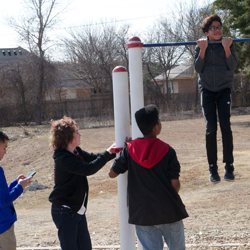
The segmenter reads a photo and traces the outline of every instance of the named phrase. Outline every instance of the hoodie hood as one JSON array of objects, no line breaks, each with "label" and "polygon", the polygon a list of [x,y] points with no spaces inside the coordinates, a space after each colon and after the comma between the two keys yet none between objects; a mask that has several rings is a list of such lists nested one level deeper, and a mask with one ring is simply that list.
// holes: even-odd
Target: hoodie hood
[{"label": "hoodie hood", "polygon": [[[53,155],[53,159],[55,160],[63,156],[64,158],[65,154],[68,155],[74,155],[74,154],[73,154],[69,151],[65,149],[54,149]],[[75,150],[75,156],[77,152],[78,152],[75,148]]]},{"label": "hoodie hood", "polygon": [[153,167],[168,153],[169,149],[169,145],[165,143],[157,138],[139,138],[127,143],[128,152],[134,161],[143,167],[148,168],[148,169]]}]

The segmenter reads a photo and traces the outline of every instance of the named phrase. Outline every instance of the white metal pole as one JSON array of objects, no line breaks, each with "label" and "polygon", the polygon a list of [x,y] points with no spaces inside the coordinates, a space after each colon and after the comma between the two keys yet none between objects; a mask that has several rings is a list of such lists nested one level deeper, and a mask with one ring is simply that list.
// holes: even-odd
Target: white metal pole
[{"label": "white metal pole", "polygon": [[[123,148],[126,137],[130,137],[130,128],[129,105],[128,78],[128,73],[126,68],[122,66],[119,66],[114,68],[112,76],[113,78],[113,88],[114,110],[115,131],[116,147],[119,148]],[[128,216],[127,193],[127,172],[118,176],[118,192],[119,212],[120,234],[120,240],[121,250],[135,250],[135,231],[134,226],[128,223]]]},{"label": "white metal pole", "polygon": [[[138,127],[136,123],[135,116],[135,112],[144,106],[143,80],[142,63],[142,45],[141,41],[137,36],[130,38],[128,43],[127,46],[129,54],[129,61],[130,83],[130,92],[131,110],[132,132],[132,138],[134,139],[140,137],[142,137],[142,134]],[[138,240],[138,250],[142,250],[143,248],[140,242]]]},{"label": "white metal pole", "polygon": [[132,138],[134,139],[142,136],[142,134],[139,129],[136,123],[134,115],[136,111],[143,107],[144,105],[143,83],[142,62],[142,53],[141,49],[143,44],[142,44],[140,39],[137,36],[130,38],[128,43],[127,46],[129,54],[129,61],[130,83],[130,88],[131,110],[132,132]]}]

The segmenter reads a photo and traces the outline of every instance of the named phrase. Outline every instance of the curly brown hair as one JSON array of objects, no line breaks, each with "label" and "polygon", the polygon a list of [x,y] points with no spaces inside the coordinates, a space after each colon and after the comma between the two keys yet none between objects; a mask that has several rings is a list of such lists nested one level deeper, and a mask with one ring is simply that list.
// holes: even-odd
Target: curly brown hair
[{"label": "curly brown hair", "polygon": [[221,25],[222,26],[221,18],[217,15],[215,14],[210,16],[209,16],[206,18],[204,20],[201,28],[204,33],[209,31],[209,27],[210,27],[213,21],[218,21]]},{"label": "curly brown hair", "polygon": [[51,146],[55,149],[67,149],[68,145],[73,139],[73,135],[75,131],[75,126],[77,129],[79,128],[77,124],[72,118],[65,116],[62,119],[54,121],[52,119],[51,124],[51,128],[50,132],[51,134],[51,138],[50,143],[51,141]]}]

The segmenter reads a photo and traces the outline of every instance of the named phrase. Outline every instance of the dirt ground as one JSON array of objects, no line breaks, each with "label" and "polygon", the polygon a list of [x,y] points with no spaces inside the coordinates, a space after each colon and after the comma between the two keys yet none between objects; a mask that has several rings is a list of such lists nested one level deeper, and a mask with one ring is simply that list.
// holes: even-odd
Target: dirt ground
[{"label": "dirt ground", "polygon": [[[228,182],[222,181],[218,184],[211,184],[208,180],[209,175],[205,149],[205,122],[203,118],[189,119],[162,122],[162,131],[159,138],[168,143],[175,149],[182,168],[180,177],[181,185],[180,195],[189,214],[189,218],[184,219],[186,242],[190,247],[196,245],[195,249],[250,249],[249,243],[250,239],[250,150],[250,109],[243,115],[233,115],[231,119],[234,140],[235,174],[236,182]],[[51,218],[48,197],[53,187],[53,165],[52,152],[49,146],[49,126],[40,126],[38,127],[28,127],[24,129],[15,127],[9,128],[2,128],[11,138],[7,154],[1,162],[7,178],[8,183],[22,173],[26,175],[33,170],[38,171],[33,179],[49,188],[42,190],[25,192],[14,202],[19,220],[15,224],[15,229],[18,247],[32,247],[59,246],[57,232]],[[117,186],[117,180],[109,179],[108,172],[112,162],[110,162],[96,174],[89,177],[90,193],[87,214],[88,224],[93,246],[104,245],[119,245],[119,224]],[[114,127],[93,129],[81,129],[82,139],[81,147],[87,151],[96,153],[104,151],[115,139]],[[225,170],[222,160],[221,134],[219,130],[218,135],[218,158],[219,173],[222,178]],[[215,247],[208,246],[215,243],[226,244],[231,244],[231,246]],[[240,247],[238,243],[246,245]]]}]

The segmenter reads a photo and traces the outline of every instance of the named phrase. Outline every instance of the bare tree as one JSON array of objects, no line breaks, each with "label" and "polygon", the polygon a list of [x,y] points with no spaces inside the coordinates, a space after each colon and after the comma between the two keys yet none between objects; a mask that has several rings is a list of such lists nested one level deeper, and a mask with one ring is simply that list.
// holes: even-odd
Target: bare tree
[{"label": "bare tree", "polygon": [[[151,40],[153,39],[155,43],[178,42],[195,41],[204,36],[201,27],[203,21],[205,17],[212,14],[212,5],[204,2],[203,7],[199,5],[197,0],[192,0],[189,4],[181,2],[175,6],[174,11],[169,10],[170,14],[160,18],[157,21],[157,25],[151,33]],[[162,66],[162,72],[166,77],[166,86],[168,86],[168,78],[170,70],[177,64],[181,62],[184,62],[192,64],[194,59],[194,54],[195,46],[183,46],[179,47],[171,47],[149,50],[147,54],[146,53],[147,62],[151,61],[152,63],[152,58],[160,65]],[[195,103],[196,109],[199,103],[198,86],[198,79],[196,74],[196,92]],[[170,99],[168,88],[166,88],[167,95],[167,99]],[[151,55],[148,55],[153,53],[154,56]],[[148,60],[149,56],[152,57]],[[154,83],[157,85],[157,82]]]},{"label": "bare tree", "polygon": [[48,60],[48,56],[46,56],[46,52],[51,45],[52,42],[49,37],[48,32],[54,28],[57,23],[59,19],[59,15],[65,11],[68,4],[64,7],[60,4],[58,0],[25,0],[24,3],[25,15],[19,20],[12,18],[8,18],[8,24],[20,35],[21,39],[27,43],[31,52],[33,52],[39,58],[38,67],[39,80],[37,81],[38,87],[36,93],[36,123],[41,125],[42,102],[45,89],[45,60]]},{"label": "bare tree", "polygon": [[[192,0],[190,4],[186,5],[181,3],[180,2],[178,14],[179,12],[179,19],[177,19],[182,33],[182,37],[183,41],[195,41],[205,36],[201,28],[204,19],[208,16],[212,14],[212,5],[208,3],[204,3],[202,7],[198,4],[197,0]],[[185,46],[185,47],[187,51],[187,59],[185,60],[189,60],[191,64],[192,64],[194,60],[195,46]],[[198,75],[196,74],[196,82],[195,105],[195,111],[198,112],[198,107],[200,102],[199,100],[198,79]]]},{"label": "bare tree", "polygon": [[[185,48],[181,47],[171,46],[173,47],[154,47],[144,50],[143,56],[144,76],[144,80],[151,93],[158,94],[157,100],[162,102],[166,107],[165,103],[169,108],[170,102],[170,92],[168,86],[168,81],[170,70],[177,65],[180,61],[182,57],[185,52]],[[178,24],[175,23],[171,24],[166,20],[162,21],[158,20],[152,28],[146,33],[145,38],[146,43],[159,43],[176,42],[176,34],[174,34],[173,30],[179,30]],[[165,84],[160,87],[157,82],[154,78],[159,74],[163,74],[166,80]],[[167,99],[165,96],[166,93]]]},{"label": "bare tree", "polygon": [[109,25],[105,24],[101,26],[89,25],[83,26],[83,28],[75,32],[71,31],[70,34],[71,38],[63,40],[71,63],[74,64],[74,73],[76,78],[81,80],[93,87],[93,91],[98,95],[112,92],[112,71],[115,66],[120,65],[127,67],[128,61],[126,47],[126,43],[128,39],[129,25],[124,25],[119,27],[114,23]]},{"label": "bare tree", "polygon": [[[178,23],[179,30],[178,31],[174,30],[172,30],[173,34],[176,38],[177,41],[195,41],[205,36],[201,29],[201,28],[203,21],[207,16],[212,15],[212,4],[210,4],[205,2],[204,1],[202,6],[200,6],[197,0],[192,0],[189,4],[181,2],[175,7],[179,10],[178,11],[172,13],[171,18],[177,23]],[[192,60],[194,59],[194,52],[195,46],[186,46],[187,52],[188,52],[188,56]]]},{"label": "bare tree", "polygon": [[11,62],[7,63],[1,65],[0,69],[1,95],[0,97],[4,105],[1,107],[6,109],[6,113],[8,113],[7,110],[11,107],[15,107],[16,113],[10,112],[14,116],[16,117],[11,120],[19,120],[24,122],[29,121],[32,114],[32,107],[34,103],[34,99],[32,93],[33,86],[35,85],[33,80],[31,76],[32,68],[33,65],[37,65],[34,63],[29,63],[30,59],[26,58],[20,61]]},{"label": "bare tree", "polygon": [[[36,97],[33,93],[37,91],[39,80],[39,65],[40,59],[35,55],[31,54],[20,60],[4,64],[0,68],[0,97],[4,104],[5,108],[11,106],[15,107],[16,112],[15,116],[17,116],[12,120],[25,122],[25,123],[34,119],[34,112],[36,104]],[[50,86],[54,85],[58,82],[57,78],[58,76],[57,69],[54,64],[44,61],[44,89],[47,90]],[[42,97],[44,97],[44,92]]]},{"label": "bare tree", "polygon": [[[1,81],[5,86],[8,85],[14,87],[8,92],[7,90],[4,96],[7,97],[9,96],[10,98],[9,94],[13,95],[13,94],[17,97],[14,99],[18,102],[20,99],[20,104],[21,114],[28,114],[26,95],[25,94],[27,90],[26,89],[27,86],[25,86],[22,75],[20,69],[20,65],[18,64],[14,67],[10,67],[4,71],[3,72],[1,76]],[[4,87],[3,90],[4,92]]]}]

